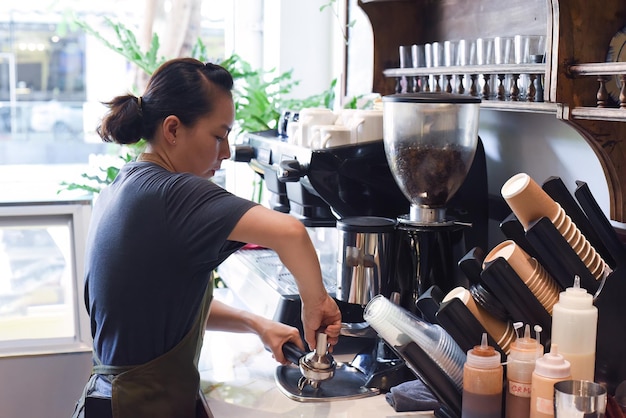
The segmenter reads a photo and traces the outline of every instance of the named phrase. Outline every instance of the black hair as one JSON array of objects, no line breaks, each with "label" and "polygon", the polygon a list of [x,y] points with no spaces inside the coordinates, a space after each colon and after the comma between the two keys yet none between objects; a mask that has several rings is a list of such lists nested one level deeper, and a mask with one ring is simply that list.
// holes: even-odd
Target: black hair
[{"label": "black hair", "polygon": [[219,65],[207,63],[191,58],[177,58],[165,62],[151,76],[143,96],[139,97],[129,94],[118,96],[104,104],[109,108],[96,130],[103,141],[124,144],[136,143],[141,139],[152,140],[159,123],[170,115],[177,116],[184,125],[193,125],[200,117],[205,116],[213,111],[217,95],[226,93],[232,97],[233,79],[230,73]]}]

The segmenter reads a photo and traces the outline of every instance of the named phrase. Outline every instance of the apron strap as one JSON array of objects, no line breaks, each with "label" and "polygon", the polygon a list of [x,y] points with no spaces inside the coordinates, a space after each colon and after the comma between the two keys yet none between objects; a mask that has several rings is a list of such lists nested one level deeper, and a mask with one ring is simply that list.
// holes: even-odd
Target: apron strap
[{"label": "apron strap", "polygon": [[132,365],[130,366],[122,366],[104,365],[99,358],[95,350],[93,350],[92,354],[93,362],[95,363],[92,369],[92,374],[107,375],[118,375],[125,372],[137,367]]}]

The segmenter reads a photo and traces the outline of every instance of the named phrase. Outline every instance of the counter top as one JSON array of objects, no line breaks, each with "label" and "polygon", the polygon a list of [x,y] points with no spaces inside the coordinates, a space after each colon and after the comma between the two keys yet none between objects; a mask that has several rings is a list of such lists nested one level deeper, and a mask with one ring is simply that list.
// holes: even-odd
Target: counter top
[{"label": "counter top", "polygon": [[[279,417],[315,418],[323,417],[360,418],[403,417],[433,417],[432,412],[420,412],[398,413],[387,402],[384,395],[352,400],[325,402],[299,402],[290,399],[280,391],[274,380],[274,374],[278,364],[265,349],[256,335],[207,331],[199,363],[202,388],[206,395],[211,410],[215,418],[256,417],[260,418]],[[231,305],[238,305],[235,296],[227,289],[216,289],[215,298]],[[348,355],[339,355],[335,359],[346,362],[352,358]]]}]

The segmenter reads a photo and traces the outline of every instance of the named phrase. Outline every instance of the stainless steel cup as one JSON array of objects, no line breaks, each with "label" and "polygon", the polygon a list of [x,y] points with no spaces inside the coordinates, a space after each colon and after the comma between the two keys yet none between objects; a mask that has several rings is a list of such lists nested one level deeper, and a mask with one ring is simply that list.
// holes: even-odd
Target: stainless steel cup
[{"label": "stainless steel cup", "polygon": [[392,275],[391,268],[391,257],[396,220],[386,218],[369,216],[349,217],[337,221],[338,239],[337,266],[337,284],[336,295],[337,299],[347,302],[364,306],[375,296],[379,294],[389,296]]},{"label": "stainless steel cup", "polygon": [[559,382],[554,385],[554,409],[556,418],[573,418],[577,417],[594,418],[604,417],[606,408],[607,398],[607,392],[605,387],[597,383],[583,380],[568,380]]}]

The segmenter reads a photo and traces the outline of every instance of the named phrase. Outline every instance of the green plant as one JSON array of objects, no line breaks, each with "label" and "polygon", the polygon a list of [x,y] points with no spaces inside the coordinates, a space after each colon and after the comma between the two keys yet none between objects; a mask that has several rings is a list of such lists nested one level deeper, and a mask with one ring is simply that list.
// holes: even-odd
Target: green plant
[{"label": "green plant", "polygon": [[[330,87],[323,93],[300,100],[285,98],[299,82],[292,79],[292,70],[276,75],[274,71],[266,71],[255,69],[238,55],[234,54],[218,63],[223,66],[233,75],[235,85],[233,93],[236,113],[235,117],[238,131],[243,132],[261,131],[276,128],[282,109],[300,110],[305,107],[333,107],[336,80],[332,81]],[[112,42],[84,21],[74,17],[76,25],[111,49],[121,55],[148,75],[152,74],[167,58],[159,55],[160,42],[157,34],[153,35],[148,51],[143,52],[133,32],[124,25],[105,17],[105,24],[113,30],[116,39]],[[145,144],[142,140],[139,144],[125,148],[119,159],[119,165],[99,169],[96,175],[83,174],[80,176],[90,183],[62,182],[62,190],[82,190],[92,193],[99,193],[101,189],[114,180],[121,166],[135,157],[141,152]],[[198,39],[192,50],[191,56],[202,61],[210,61],[205,44]]]},{"label": "green plant", "polygon": [[115,34],[117,44],[111,42],[86,22],[75,17],[74,21],[77,26],[81,28],[88,34],[93,36],[113,51],[117,52],[146,73],[151,75],[167,58],[158,55],[158,51],[160,47],[160,42],[157,33],[153,34],[149,49],[145,52],[142,52],[141,48],[133,32],[124,25],[120,23],[115,22],[109,18],[105,18],[106,25],[110,27]]},{"label": "green plant", "polygon": [[[244,132],[254,132],[276,128],[278,120],[283,109],[299,110],[305,107],[323,107],[332,108],[334,100],[334,91],[336,80],[332,81],[329,89],[322,93],[303,99],[289,99],[285,98],[299,82],[292,79],[292,70],[277,75],[272,71],[254,70],[251,65],[239,56],[235,54],[218,63],[231,73],[235,81],[235,85],[233,94],[235,101],[236,119],[239,129]],[[207,60],[201,56],[197,56],[198,59]],[[198,39],[198,45],[203,44]]]},{"label": "green plant", "polygon": [[320,11],[327,9],[327,8],[331,10],[336,19],[339,24],[339,27],[341,31],[344,41],[346,45],[349,43],[349,39],[348,30],[354,26],[356,22],[354,19],[346,23],[342,23],[338,13],[335,7],[336,0],[327,0],[329,1],[320,7]]},{"label": "green plant", "polygon": [[67,182],[61,182],[62,189],[58,191],[58,193],[64,190],[72,191],[75,190],[80,190],[88,192],[88,193],[97,194],[117,177],[121,167],[124,163],[132,161],[137,156],[138,152],[123,152],[119,157],[119,165],[114,165],[106,167],[99,167],[96,174],[92,174],[84,173],[80,176],[87,181],[83,183]]},{"label": "green plant", "polygon": [[[288,108],[298,110],[304,107],[317,107],[321,106],[332,108],[334,96],[335,79],[327,91],[301,100],[285,98],[299,82],[292,79],[292,70],[276,75],[274,70],[266,71],[255,69],[238,55],[234,54],[218,63],[231,73],[235,81],[234,95],[236,108],[236,121],[241,131],[246,132],[260,131],[275,128],[282,109]],[[115,35],[115,42],[110,41],[84,21],[77,19],[75,23],[87,33],[93,36],[109,48],[118,53],[150,76],[167,58],[159,55],[160,42],[158,35],[154,34],[148,50],[143,53],[133,32],[124,25],[105,17],[105,24],[111,28]],[[205,44],[198,38],[192,50],[191,56],[202,61],[210,61]]]}]

